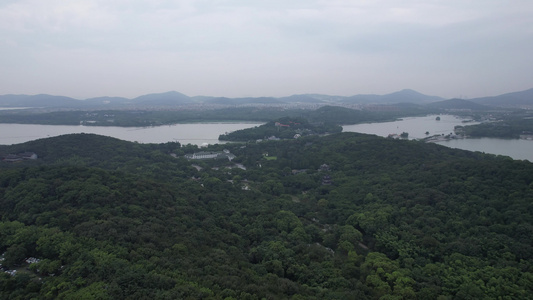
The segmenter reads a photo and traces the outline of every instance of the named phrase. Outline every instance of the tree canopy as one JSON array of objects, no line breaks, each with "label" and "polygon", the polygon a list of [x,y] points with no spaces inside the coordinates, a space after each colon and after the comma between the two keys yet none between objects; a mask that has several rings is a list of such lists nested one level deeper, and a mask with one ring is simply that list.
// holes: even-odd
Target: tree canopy
[{"label": "tree canopy", "polygon": [[401,299],[528,299],[533,285],[533,217],[533,164],[504,157],[458,150],[414,141],[387,139],[355,133],[338,133],[323,137],[311,136],[296,139],[258,143],[214,145],[207,150],[218,151],[226,148],[236,155],[235,160],[186,160],[182,155],[198,150],[193,145],[182,146],[178,143],[138,144],[90,134],[68,135],[0,148],[0,153],[36,152],[39,159],[13,163],[0,161],[0,249],[2,269],[11,273],[0,272],[0,298],[11,299]]}]

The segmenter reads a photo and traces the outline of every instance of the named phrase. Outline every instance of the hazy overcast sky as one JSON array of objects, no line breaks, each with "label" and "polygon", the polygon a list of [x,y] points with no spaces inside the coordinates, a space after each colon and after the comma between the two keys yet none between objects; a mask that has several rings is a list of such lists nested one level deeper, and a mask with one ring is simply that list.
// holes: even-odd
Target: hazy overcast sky
[{"label": "hazy overcast sky", "polygon": [[68,96],[80,99],[98,96],[121,96],[130,98],[149,93],[175,90],[191,96],[200,95],[236,97],[249,96],[283,96],[302,93],[349,95],[364,93],[384,94],[408,88],[430,95],[471,98],[505,93],[533,88],[533,0],[344,0],[241,0],[181,1],[149,0],[2,0],[0,4],[0,94],[34,94],[43,93]]}]

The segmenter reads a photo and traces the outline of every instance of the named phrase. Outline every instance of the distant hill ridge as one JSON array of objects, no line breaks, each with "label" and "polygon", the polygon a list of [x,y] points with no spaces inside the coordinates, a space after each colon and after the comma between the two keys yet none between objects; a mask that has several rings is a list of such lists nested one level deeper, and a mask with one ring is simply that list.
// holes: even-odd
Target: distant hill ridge
[{"label": "distant hill ridge", "polygon": [[476,98],[469,100],[471,101],[480,104],[503,107],[533,107],[533,88],[527,90],[516,92],[508,93],[497,96]]},{"label": "distant hill ridge", "polygon": [[[454,108],[470,106],[478,109],[484,106],[509,107],[533,107],[533,89],[505,94],[497,96],[476,98],[468,100],[454,99],[446,100],[442,97],[426,95],[410,89],[406,89],[392,93],[383,95],[369,94],[361,94],[350,96],[341,96],[317,94],[299,94],[283,97],[248,97],[236,98],[205,96],[197,96],[191,97],[176,91],[146,94],[132,99],[121,97],[97,97],[81,100],[68,97],[43,94],[35,95],[0,95],[0,107],[30,107],[53,108],[98,108],[102,109],[111,108],[138,108],[159,106],[163,107],[198,104],[221,105],[239,105],[256,104],[260,105],[301,104],[347,105],[348,104],[375,105],[407,103],[422,105],[430,104],[435,107]],[[434,104],[442,101],[450,101],[439,104]],[[468,105],[463,101],[469,101]]]},{"label": "distant hill ridge", "polygon": [[457,109],[480,110],[486,110],[490,108],[489,106],[481,104],[467,100],[454,98],[454,99],[445,100],[431,103],[428,104],[428,107],[434,108],[445,109]]}]

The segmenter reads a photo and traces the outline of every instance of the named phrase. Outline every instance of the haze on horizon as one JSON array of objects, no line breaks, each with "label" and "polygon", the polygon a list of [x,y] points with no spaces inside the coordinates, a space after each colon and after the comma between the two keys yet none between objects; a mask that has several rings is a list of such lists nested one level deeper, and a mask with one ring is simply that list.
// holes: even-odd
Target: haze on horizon
[{"label": "haze on horizon", "polygon": [[241,1],[207,1],[183,0],[179,1],[73,0],[5,0],[0,5],[0,94],[45,94],[61,95],[82,99],[101,96],[118,96],[132,98],[140,95],[175,90],[191,96],[200,95],[235,97],[285,96],[303,93],[317,93],[346,96],[358,94],[385,94],[409,88],[431,96],[471,98],[496,95],[533,88],[533,2],[529,0],[481,0],[465,1],[457,0],[355,1],[349,0]]}]

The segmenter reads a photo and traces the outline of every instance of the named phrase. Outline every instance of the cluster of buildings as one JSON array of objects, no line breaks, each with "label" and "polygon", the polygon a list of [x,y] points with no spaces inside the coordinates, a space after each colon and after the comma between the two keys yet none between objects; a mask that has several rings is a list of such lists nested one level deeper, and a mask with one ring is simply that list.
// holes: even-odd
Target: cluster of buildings
[{"label": "cluster of buildings", "polygon": [[221,152],[207,152],[203,151],[190,154],[186,154],[185,157],[186,158],[190,160],[214,159],[227,159],[231,162],[235,157],[236,156],[228,151],[230,150],[224,150]]},{"label": "cluster of buildings", "polygon": [[[17,270],[15,269],[6,269],[2,266],[1,262],[5,260],[4,256],[5,254],[5,253],[0,256],[0,267],[6,273],[12,276],[14,276],[17,274]],[[32,264],[37,263],[41,261],[42,260],[34,257],[29,257],[25,259],[24,262],[28,264]]]},{"label": "cluster of buildings", "polygon": [[15,154],[8,154],[2,157],[2,161],[9,162],[16,162],[26,160],[34,160],[38,158],[37,154],[36,154],[33,152],[21,152],[23,153]]},{"label": "cluster of buildings", "polygon": [[283,124],[279,122],[275,122],[275,126],[278,127],[291,127],[291,125],[298,125],[302,124],[300,123],[289,121],[289,124]]},{"label": "cluster of buildings", "polygon": [[520,135],[520,139],[533,140],[533,132],[527,131],[523,131]]},{"label": "cluster of buildings", "polygon": [[[333,183],[333,181],[331,177],[328,173],[330,172],[330,166],[326,164],[322,164],[319,168],[318,171],[321,172],[326,173],[326,174],[322,176],[321,183],[323,185],[332,185]],[[305,173],[309,170],[307,169],[294,169],[290,171],[292,175],[296,175],[301,173]]]}]

